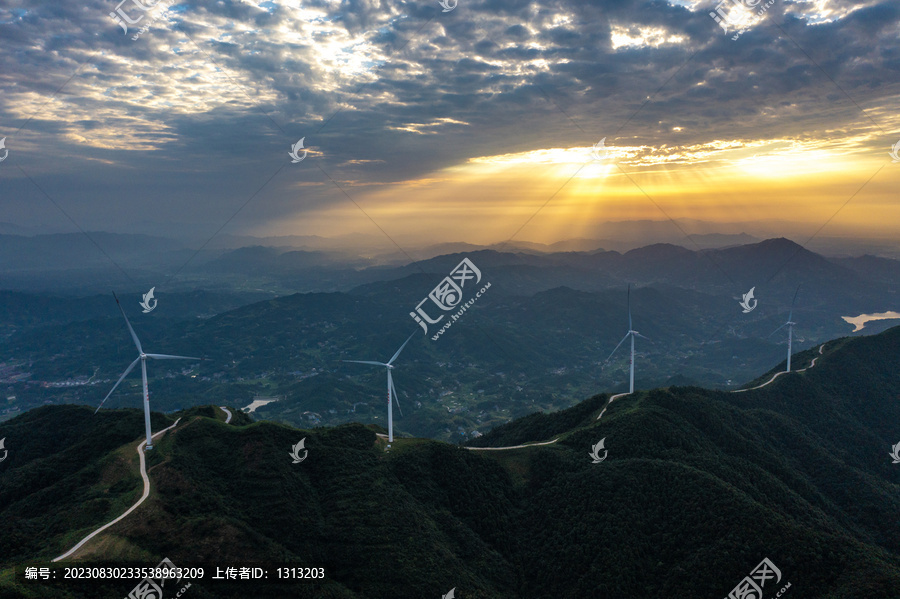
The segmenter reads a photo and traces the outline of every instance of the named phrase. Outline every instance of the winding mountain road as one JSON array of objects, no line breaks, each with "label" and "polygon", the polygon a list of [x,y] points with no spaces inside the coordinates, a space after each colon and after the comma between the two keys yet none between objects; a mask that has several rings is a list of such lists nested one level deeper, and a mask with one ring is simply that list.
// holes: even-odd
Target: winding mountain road
[{"label": "winding mountain road", "polygon": [[[780,376],[788,373],[788,371],[782,371],[777,373],[770,379],[764,383],[758,386],[746,389],[733,390],[732,393],[736,393],[759,389],[768,385],[776,380]],[[814,367],[818,358],[818,356],[813,359],[808,367],[790,372],[803,372]],[[819,355],[822,355],[824,349],[825,343],[819,346]]]},{"label": "winding mountain road", "polygon": [[557,442],[560,438],[557,438],[551,441],[531,443],[513,446],[499,447],[466,447],[466,449],[473,451],[487,451],[508,450],[528,447],[537,446],[549,445]]},{"label": "winding mountain road", "polygon": [[622,393],[611,396],[609,400],[606,405],[598,416],[596,420],[599,420],[613,401],[618,398],[630,394],[630,393]]},{"label": "winding mountain road", "polygon": [[[559,437],[551,441],[531,443],[513,446],[499,447],[465,447],[471,451],[495,451],[516,449],[537,446],[549,445],[557,442]],[[600,420],[612,402],[616,399],[631,394],[626,392],[612,395],[606,405],[595,420]],[[734,393],[742,392],[761,388],[771,383],[781,375],[787,373],[785,370],[776,374],[768,381],[756,387],[732,391]],[[796,370],[790,372],[803,372],[814,367],[818,359],[817,355],[811,362],[807,368]],[[825,344],[823,343],[819,348],[818,354],[822,355]],[[380,434],[377,436],[387,437]]]},{"label": "winding mountain road", "polygon": [[[145,501],[149,495],[150,491],[150,481],[146,471],[146,465],[144,447],[147,444],[145,439],[136,448],[139,456],[140,464],[140,471],[143,481],[143,493],[140,499],[125,512],[114,520],[102,526],[89,534],[67,552],[53,559],[52,562],[57,562],[67,558],[78,550],[91,539],[103,531],[124,519]],[[153,439],[157,438],[176,426],[180,422],[180,417],[174,424],[150,436]]]},{"label": "winding mountain road", "polygon": [[[538,446],[549,445],[555,443],[560,439],[558,437],[552,441],[531,443],[513,446],[499,447],[467,447],[465,448],[474,451],[490,451],[507,450]],[[612,395],[606,405],[598,416],[596,420],[599,420],[612,402],[616,399],[631,394],[626,392]]]},{"label": "winding mountain road", "polygon": [[[473,451],[488,451],[507,450],[535,446],[548,445],[557,442],[559,438],[552,440],[553,441],[530,443],[521,445],[501,447],[464,447],[467,449]],[[385,439],[389,436],[380,433],[376,433],[377,436]]]},{"label": "winding mountain road", "polygon": [[[553,444],[560,439],[558,438],[547,442],[532,443],[514,446],[502,447],[487,447],[483,448],[469,447],[465,449],[476,451],[490,451],[516,449],[527,447]],[[780,376],[787,373],[787,371],[783,371],[776,374],[769,380],[761,385],[751,388],[732,391],[734,393],[757,389],[767,386]],[[629,393],[621,393],[611,396],[606,405],[595,420],[600,420],[612,402],[616,399],[631,394]],[[814,367],[818,359],[818,355],[811,362],[809,366],[803,369],[795,370],[790,372],[803,372]],[[819,355],[823,355],[824,343],[819,346]]]},{"label": "winding mountain road", "polygon": [[226,416],[225,424],[229,424],[232,418],[232,414],[229,409],[223,406],[220,406],[220,410],[221,409],[225,412]]}]

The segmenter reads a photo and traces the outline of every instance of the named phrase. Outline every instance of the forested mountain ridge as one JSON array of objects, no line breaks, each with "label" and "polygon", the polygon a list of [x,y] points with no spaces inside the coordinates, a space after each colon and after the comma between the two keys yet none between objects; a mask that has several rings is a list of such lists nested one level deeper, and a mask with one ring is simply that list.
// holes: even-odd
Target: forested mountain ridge
[{"label": "forested mountain ridge", "polygon": [[[893,367],[900,352],[900,327],[878,335],[829,342],[813,369],[785,375],[764,388],[736,394],[693,387],[660,388],[617,398],[597,422],[608,396],[600,394],[568,410],[518,419],[485,435],[478,443],[500,446],[559,438],[555,444],[504,451],[479,451],[422,439],[398,439],[389,453],[373,430],[357,424],[303,431],[268,422],[226,424],[213,407],[181,415],[184,421],[159,441],[150,458],[154,492],[144,507],[102,536],[80,558],[106,562],[131,558],[156,563],[164,556],[179,564],[199,560],[257,559],[325,566],[328,583],[294,588],[292,596],[365,598],[440,596],[455,586],[457,597],[625,598],[724,597],[766,557],[781,570],[781,581],[764,587],[767,598],[791,583],[784,597],[842,599],[900,598],[900,467],[887,455],[900,438],[900,376]],[[102,503],[103,497],[136,495],[140,488],[125,468],[110,470],[116,450],[132,452],[141,432],[135,410],[110,411],[103,417],[135,430],[130,444],[78,462],[79,446],[119,442],[103,431],[80,424],[94,417],[84,407],[42,408],[0,425],[7,447],[21,453],[0,466],[0,490],[28,484],[29,493],[11,502],[0,492],[0,516],[39,535],[40,543],[18,541],[6,527],[0,534],[0,547],[19,547],[3,565],[56,555],[114,514],[117,502]],[[28,417],[44,419],[45,428],[80,425],[54,448],[32,441],[18,444]],[[56,455],[69,455],[68,467],[84,473],[76,480],[35,467]],[[48,526],[49,513],[25,509],[39,496],[73,524],[69,530]],[[189,591],[197,597],[239,597],[197,582]],[[303,437],[310,457],[294,465],[287,451]],[[285,590],[261,585],[253,596],[282,597]],[[589,454],[602,438],[607,452],[597,464]],[[795,357],[796,368],[805,368],[817,350]],[[54,597],[78,597],[56,584]],[[154,431],[162,428],[171,417],[156,416]]]}]

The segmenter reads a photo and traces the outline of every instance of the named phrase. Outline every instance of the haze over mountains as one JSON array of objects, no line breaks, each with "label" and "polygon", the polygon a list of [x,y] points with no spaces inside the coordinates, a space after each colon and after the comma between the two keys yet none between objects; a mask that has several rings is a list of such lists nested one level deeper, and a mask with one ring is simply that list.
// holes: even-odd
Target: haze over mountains
[{"label": "haze over mountains", "polygon": [[[368,267],[396,267],[449,254],[491,250],[506,253],[541,255],[575,252],[596,253],[605,250],[623,253],[652,244],[672,244],[694,251],[752,244],[775,236],[772,231],[794,230],[777,222],[768,228],[750,222],[727,226],[689,219],[670,221],[627,221],[605,224],[596,237],[572,239],[546,244],[517,240],[486,245],[456,242],[432,243],[423,240],[402,244],[402,251],[387,237],[368,234],[348,234],[330,238],[312,235],[302,236],[257,237],[222,233],[208,240],[193,230],[189,236],[166,236],[110,232],[25,234],[29,230],[7,224],[0,226],[0,276],[3,289],[54,291],[68,290],[82,294],[96,292],[111,286],[166,285],[169,291],[193,289],[198,286],[233,287],[248,284],[233,277],[253,272],[253,282],[280,292],[344,290],[373,279],[357,272]],[[900,244],[891,239],[883,240],[818,236],[805,247],[831,257],[872,255],[887,258],[900,259]],[[807,241],[808,233],[801,228],[796,237]]]},{"label": "haze over mountains", "polygon": [[[878,257],[826,258],[783,238],[751,244],[699,251],[660,243],[622,253],[611,251],[538,253],[486,250],[439,256],[408,265],[341,269],[326,265],[325,253],[256,247],[236,249],[205,264],[207,291],[168,291],[166,283],[156,286],[157,308],[145,315],[137,305],[146,289],[116,289],[140,336],[157,351],[206,358],[198,364],[154,363],[150,370],[154,406],[167,412],[220,400],[246,407],[257,394],[282,399],[260,408],[256,415],[298,425],[335,425],[364,418],[373,423],[384,419],[378,375],[342,364],[340,360],[387,359],[418,326],[408,314],[466,256],[478,267],[491,289],[438,341],[424,335],[414,339],[397,364],[396,381],[404,414],[395,422],[400,433],[456,441],[470,439],[501,423],[536,410],[558,410],[597,392],[622,390],[627,384],[628,356],[607,357],[627,329],[626,287],[631,284],[634,327],[653,342],[637,341],[637,388],[689,383],[732,390],[785,361],[786,336],[769,334],[785,321],[796,286],[801,285],[795,312],[794,350],[800,350],[854,331],[842,317],[898,310],[899,261]],[[0,419],[45,403],[97,404],[130,360],[127,332],[109,293],[85,296],[0,292],[2,380],[12,400],[0,409]],[[131,406],[140,392],[132,377],[110,399],[110,406]],[[759,306],[744,314],[738,302],[752,286]],[[870,322],[861,334],[876,332],[892,324],[890,320]],[[306,286],[316,290],[293,295],[283,290]]]},{"label": "haze over mountains", "polygon": [[[816,367],[780,377],[764,388],[736,394],[683,386],[643,391],[608,404],[609,394],[598,395],[558,413],[533,415],[497,428],[471,445],[490,447],[555,440],[553,444],[501,451],[475,451],[423,439],[398,439],[389,453],[373,428],[358,424],[301,430],[269,422],[252,423],[241,414],[229,425],[219,407],[208,406],[166,416],[153,414],[154,431],[181,419],[149,455],[153,494],[139,510],[92,541],[73,557],[78,563],[159,562],[164,556],[181,566],[243,560],[325,567],[326,582],[311,584],[252,583],[253,597],[439,597],[454,587],[459,598],[621,598],[724,597],[765,557],[780,570],[780,577],[763,585],[767,597],[790,583],[790,596],[807,598],[894,599],[900,586],[900,467],[891,464],[889,449],[900,437],[899,326],[875,336],[838,340],[795,356],[799,369],[817,357]],[[0,469],[1,567],[57,556],[90,531],[118,514],[141,493],[134,449],[142,430],[137,409],[101,411],[82,406],[47,406],[0,424],[0,433],[14,449]],[[4,597],[92,598],[127,594],[134,581],[109,580],[79,585],[63,581],[16,583],[0,577]],[[191,597],[247,597],[249,586],[194,582]],[[301,464],[292,463],[287,450],[302,437],[310,454]],[[602,438],[609,454],[595,464],[587,453]]]}]

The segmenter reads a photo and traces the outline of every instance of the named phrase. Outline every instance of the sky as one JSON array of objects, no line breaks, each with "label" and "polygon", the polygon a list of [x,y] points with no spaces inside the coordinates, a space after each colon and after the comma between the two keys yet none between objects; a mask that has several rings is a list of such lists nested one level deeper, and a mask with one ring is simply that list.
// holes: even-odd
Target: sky
[{"label": "sky", "polygon": [[[793,234],[900,238],[900,164],[889,155],[900,139],[900,7],[896,1],[759,0],[749,13],[728,12],[727,33],[711,16],[713,2],[600,0],[448,0],[392,1],[287,1],[59,0],[35,2],[0,1],[0,133],[8,153],[0,165],[0,221],[31,231],[104,231],[191,235],[204,240],[219,234],[284,235],[379,235],[398,243],[551,241],[594,236],[608,221],[694,219],[715,223],[790,222]],[[289,151],[303,138],[302,160],[293,163]],[[110,15],[117,10],[131,21],[126,32]]]}]

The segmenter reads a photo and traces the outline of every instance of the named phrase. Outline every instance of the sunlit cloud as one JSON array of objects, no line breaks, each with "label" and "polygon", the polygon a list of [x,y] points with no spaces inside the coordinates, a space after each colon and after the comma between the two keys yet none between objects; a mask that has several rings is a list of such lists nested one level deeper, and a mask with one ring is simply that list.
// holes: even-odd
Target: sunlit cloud
[{"label": "sunlit cloud", "polygon": [[860,9],[877,4],[876,2],[868,1],[850,3],[833,0],[796,0],[785,4],[785,10],[797,17],[803,19],[809,24],[814,25],[833,22],[844,18]]},{"label": "sunlit cloud", "polygon": [[[439,7],[388,2],[347,4],[336,0],[311,4],[228,0],[166,9],[140,39],[132,42],[110,18],[106,1],[88,0],[75,10],[63,4],[0,12],[0,47],[11,59],[1,75],[0,114],[11,155],[27,167],[57,177],[61,204],[76,205],[84,227],[116,226],[125,232],[133,222],[207,218],[212,222],[254,196],[253,209],[241,212],[229,226],[294,233],[339,234],[352,226],[376,228],[348,198],[348,194],[393,234],[440,240],[497,241],[534,216],[523,235],[546,240],[590,228],[603,219],[690,217],[722,222],[783,216],[822,223],[882,163],[900,128],[900,82],[887,61],[897,52],[897,25],[884,18],[890,6],[876,0],[853,4],[834,0],[782,3],[765,15],[772,20],[793,14],[791,38],[823,65],[827,75],[793,46],[753,40],[753,52],[729,40],[709,17],[710,2],[679,0],[654,5],[618,3],[611,5],[553,0],[548,4],[476,6],[442,19]],[[897,221],[890,201],[899,171],[884,169],[838,219],[863,229]],[[309,155],[300,164],[290,164],[287,151],[303,136]],[[821,62],[823,27],[839,52]],[[21,212],[38,225],[47,215],[23,200]],[[597,161],[592,144],[606,134],[603,159]],[[20,135],[8,131],[28,122]]]},{"label": "sunlit cloud", "polygon": [[427,123],[408,123],[401,126],[389,126],[388,129],[400,131],[404,131],[422,135],[432,135],[440,133],[440,127],[447,125],[461,125],[466,126],[470,123],[450,118],[442,117]]},{"label": "sunlit cloud", "polygon": [[650,47],[657,48],[664,44],[678,44],[687,41],[687,36],[674,34],[661,27],[626,26],[615,24],[611,26],[611,43],[614,50],[621,48],[641,48]]}]

